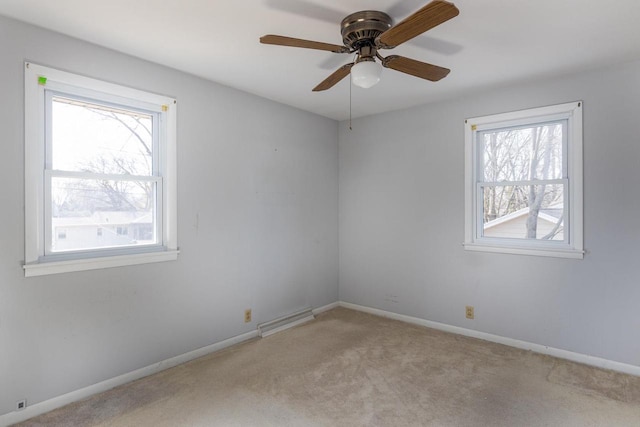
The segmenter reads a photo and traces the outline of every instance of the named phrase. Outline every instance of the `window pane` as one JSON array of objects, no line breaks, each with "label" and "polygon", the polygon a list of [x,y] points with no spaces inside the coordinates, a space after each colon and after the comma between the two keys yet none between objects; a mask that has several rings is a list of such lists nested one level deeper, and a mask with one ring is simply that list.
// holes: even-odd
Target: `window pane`
[{"label": "window pane", "polygon": [[52,252],[86,249],[145,245],[157,243],[155,202],[156,183],[143,181],[97,180],[54,177],[52,181]]},{"label": "window pane", "polygon": [[153,125],[153,115],[130,111],[63,97],[55,96],[52,100],[52,168],[56,170],[147,176],[152,175]]},{"label": "window pane", "polygon": [[484,182],[520,181],[535,180],[559,179],[563,178],[563,143],[564,121],[555,123],[510,129],[505,129],[481,133],[479,152],[483,155]]},{"label": "window pane", "polygon": [[483,237],[492,237],[522,239],[555,240],[564,241],[564,185],[560,184],[552,185],[520,186],[505,186],[483,187]]}]

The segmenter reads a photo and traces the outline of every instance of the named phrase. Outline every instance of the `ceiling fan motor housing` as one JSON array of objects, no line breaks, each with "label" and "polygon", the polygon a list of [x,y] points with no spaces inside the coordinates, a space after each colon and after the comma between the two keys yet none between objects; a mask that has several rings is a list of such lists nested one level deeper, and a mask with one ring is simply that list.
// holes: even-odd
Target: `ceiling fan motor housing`
[{"label": "ceiling fan motor housing", "polygon": [[383,12],[377,11],[360,11],[349,15],[342,20],[341,25],[341,32],[344,44],[355,51],[367,46],[375,47],[375,38],[392,27],[392,20],[390,16]]}]

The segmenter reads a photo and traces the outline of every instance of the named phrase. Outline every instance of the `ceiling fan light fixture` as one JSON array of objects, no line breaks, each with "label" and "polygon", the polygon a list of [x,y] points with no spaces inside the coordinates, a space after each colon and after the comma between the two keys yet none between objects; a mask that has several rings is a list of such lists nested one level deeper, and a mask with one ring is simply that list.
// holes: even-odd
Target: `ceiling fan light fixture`
[{"label": "ceiling fan light fixture", "polygon": [[369,88],[375,85],[379,82],[382,71],[382,65],[374,60],[364,60],[354,64],[351,70],[351,78],[354,85],[363,88]]}]

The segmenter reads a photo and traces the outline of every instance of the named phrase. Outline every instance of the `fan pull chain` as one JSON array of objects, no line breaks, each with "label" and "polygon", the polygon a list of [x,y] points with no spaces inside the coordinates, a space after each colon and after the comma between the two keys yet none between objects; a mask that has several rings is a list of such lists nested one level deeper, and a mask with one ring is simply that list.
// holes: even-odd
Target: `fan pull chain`
[{"label": "fan pull chain", "polygon": [[349,76],[349,88],[350,86],[349,95],[349,129],[352,130],[352,87],[353,85],[351,81],[351,79]]}]

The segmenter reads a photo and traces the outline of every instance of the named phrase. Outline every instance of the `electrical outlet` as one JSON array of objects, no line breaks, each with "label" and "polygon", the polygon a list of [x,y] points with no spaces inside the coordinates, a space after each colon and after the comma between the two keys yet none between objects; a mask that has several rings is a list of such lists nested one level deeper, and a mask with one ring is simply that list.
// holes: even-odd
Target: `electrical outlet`
[{"label": "electrical outlet", "polygon": [[27,404],[26,399],[25,399],[18,401],[16,404],[16,410],[22,410],[26,408]]},{"label": "electrical outlet", "polygon": [[246,309],[244,313],[244,322],[247,323],[251,322],[252,318],[252,313],[251,309]]},{"label": "electrical outlet", "polygon": [[466,306],[465,312],[467,320],[468,319],[474,319],[474,307],[472,306]]}]

